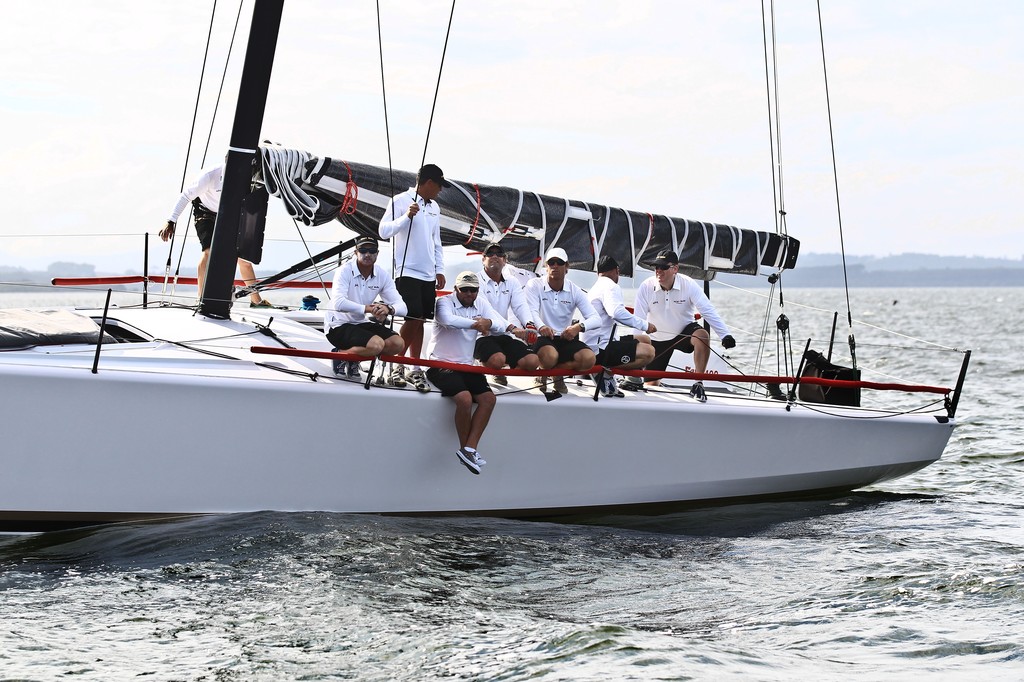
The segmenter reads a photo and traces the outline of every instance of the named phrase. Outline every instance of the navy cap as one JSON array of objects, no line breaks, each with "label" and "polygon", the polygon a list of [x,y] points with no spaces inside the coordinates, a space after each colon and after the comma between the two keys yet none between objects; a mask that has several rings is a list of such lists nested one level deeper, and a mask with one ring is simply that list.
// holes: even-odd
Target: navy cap
[{"label": "navy cap", "polygon": [[434,164],[427,164],[421,167],[417,175],[418,184],[430,179],[442,187],[451,187],[451,183],[445,180],[442,169]]},{"label": "navy cap", "polygon": [[613,257],[606,255],[600,258],[597,265],[597,272],[602,273],[617,269],[619,265]]},{"label": "navy cap", "polygon": [[658,253],[654,261],[655,266],[661,265],[666,266],[673,265],[677,265],[679,262],[677,254],[671,250],[667,249]]}]

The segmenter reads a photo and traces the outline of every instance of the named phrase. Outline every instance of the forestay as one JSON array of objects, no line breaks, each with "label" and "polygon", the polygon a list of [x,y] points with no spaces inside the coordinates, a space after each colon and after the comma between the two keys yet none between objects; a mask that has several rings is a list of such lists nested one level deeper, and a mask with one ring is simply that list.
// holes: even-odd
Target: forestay
[{"label": "forestay", "polygon": [[[573,269],[594,270],[601,255],[612,255],[621,265],[622,275],[631,276],[636,265],[650,269],[657,252],[672,248],[679,256],[682,271],[695,278],[711,280],[716,272],[757,275],[762,266],[772,270],[794,268],[800,243],[791,237],[720,224],[639,212],[509,188],[449,179],[453,186],[441,196],[441,232],[444,245],[462,245],[471,250],[482,250],[489,241],[500,239],[513,265],[534,270],[543,253],[554,245],[566,249]],[[357,233],[377,236],[377,227],[391,196],[415,185],[415,174],[272,146],[261,147],[263,179],[270,194],[281,199],[290,215],[308,225],[319,225],[337,219]]]}]

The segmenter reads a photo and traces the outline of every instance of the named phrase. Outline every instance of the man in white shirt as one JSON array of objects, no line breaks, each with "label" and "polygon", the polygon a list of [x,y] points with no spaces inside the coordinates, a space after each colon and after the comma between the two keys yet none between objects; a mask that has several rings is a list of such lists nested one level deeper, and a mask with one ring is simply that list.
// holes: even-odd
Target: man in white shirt
[{"label": "man in white shirt", "polygon": [[[435,320],[432,333],[430,359],[472,366],[478,335],[499,334],[506,330],[508,323],[497,314],[484,298],[479,296],[480,284],[478,277],[473,272],[463,271],[456,279],[453,293],[437,298]],[[440,390],[443,396],[452,398],[456,405],[454,420],[460,446],[456,453],[460,462],[474,474],[479,474],[482,466],[487,463],[476,450],[496,403],[496,399],[488,384],[485,375],[446,368],[431,367],[426,373],[427,379]]]},{"label": "man in white shirt", "polygon": [[[578,336],[585,331],[600,324],[600,320],[583,291],[565,277],[568,271],[568,257],[564,248],[550,248],[545,256],[546,276],[532,280],[525,287],[528,305],[533,314],[533,320],[541,325],[538,330],[539,338],[533,347],[539,358],[541,369],[564,368],[584,373],[595,364],[596,355]],[[555,377],[553,384],[557,391],[563,394],[567,391],[563,377]],[[578,310],[584,319],[573,323],[573,314]],[[536,382],[542,386],[546,385],[545,379],[538,377]]]},{"label": "man in white shirt", "polygon": [[[625,307],[619,281],[619,267],[615,258],[605,255],[598,262],[598,279],[588,292],[588,298],[600,319],[600,324],[585,331],[581,339],[597,354],[597,362],[606,368],[635,369],[642,368],[654,358],[656,351],[645,333],[634,335],[616,335],[613,329],[620,325],[648,333],[657,331],[655,325],[630,313]],[[601,384],[601,392],[606,397],[623,397],[614,376],[607,370],[597,379]]]},{"label": "man in white shirt", "polygon": [[[656,356],[645,369],[662,371],[666,369],[673,350],[677,349],[684,353],[693,353],[694,370],[698,373],[705,372],[710,354],[710,336],[696,319],[697,311],[715,331],[726,349],[734,348],[736,342],[715,308],[696,282],[687,276],[679,274],[678,257],[673,250],[663,250],[655,259],[655,275],[643,281],[637,290],[634,311],[637,316],[644,317],[654,323],[659,330],[652,335]],[[691,390],[691,395],[701,402],[706,401],[703,383],[697,380]],[[656,386],[659,382],[655,379],[647,382]]]},{"label": "man in white shirt", "polygon": [[[408,315],[404,321],[400,332],[411,358],[421,358],[425,320],[433,318],[436,292],[445,286],[443,251],[440,235],[440,208],[435,200],[443,188],[450,186],[439,167],[433,164],[426,164],[419,170],[416,186],[392,198],[379,224],[380,238],[391,239],[394,256],[394,276],[396,285],[408,307]],[[421,369],[417,368],[409,374],[409,380],[421,392],[429,391]],[[404,366],[396,365],[392,368],[391,382],[404,384]]]},{"label": "man in white shirt", "polygon": [[[528,339],[537,336],[526,331],[535,327],[522,285],[516,279],[505,276],[504,270],[507,263],[506,253],[500,242],[492,242],[485,247],[482,257],[483,269],[477,273],[481,287],[480,297],[485,299],[500,316],[508,320],[510,309],[527,330],[509,331],[482,337],[478,340],[475,357],[485,366],[494,369],[500,369],[507,365],[511,368],[527,371],[538,369],[539,359],[523,341],[514,336],[520,333]],[[506,376],[496,375],[491,379],[496,385],[507,386]],[[510,324],[510,329],[516,329]]]},{"label": "man in white shirt", "polygon": [[[379,246],[375,237],[363,236],[356,241],[356,255],[337,269],[334,276],[330,309],[325,309],[324,326],[326,335],[337,351],[343,351],[370,358],[383,354],[398,355],[404,350],[404,342],[398,334],[383,324],[388,315],[405,315],[406,307],[389,274],[376,264]],[[336,375],[355,380],[361,379],[358,362],[334,361],[334,371]]]},{"label": "man in white shirt", "polygon": [[[189,202],[193,204],[196,232],[201,244],[202,252],[197,271],[199,297],[203,293],[212,239],[223,183],[224,166],[220,165],[204,172],[181,193],[166,224],[158,233],[161,239],[166,242],[173,236],[177,221]],[[242,280],[248,285],[255,283],[256,277],[252,264],[239,257],[238,266]],[[271,308],[276,307],[261,297],[257,291],[250,294],[250,307],[259,308]]]}]

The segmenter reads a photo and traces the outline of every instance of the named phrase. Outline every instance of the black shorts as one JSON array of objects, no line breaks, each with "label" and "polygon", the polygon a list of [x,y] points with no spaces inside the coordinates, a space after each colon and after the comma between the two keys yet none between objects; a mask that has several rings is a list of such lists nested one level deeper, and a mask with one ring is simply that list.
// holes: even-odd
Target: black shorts
[{"label": "black shorts", "polygon": [[468,390],[473,396],[488,392],[492,392],[484,375],[481,374],[431,367],[425,373],[428,380],[441,391],[442,396],[451,397]]},{"label": "black shorts", "polygon": [[383,325],[373,322],[366,322],[362,323],[348,323],[333,327],[327,332],[326,336],[333,346],[343,351],[353,347],[365,347],[372,337],[378,336],[385,340],[397,334],[396,332]]},{"label": "black shorts", "polygon": [[406,318],[411,319],[426,320],[433,319],[436,299],[436,282],[420,280],[412,277],[405,276],[395,279],[396,287],[407,306],[408,310]]},{"label": "black shorts", "polygon": [[507,365],[511,368],[516,368],[520,360],[531,352],[530,348],[523,342],[511,336],[502,334],[485,336],[479,338],[475,344],[474,357],[484,364],[493,355],[500,352],[505,355]]},{"label": "black shorts", "polygon": [[637,339],[631,335],[612,342],[597,354],[597,363],[605,367],[614,367],[628,364],[636,359],[636,351],[638,344]]},{"label": "black shorts", "polygon": [[577,338],[571,341],[558,337],[551,339],[540,335],[531,348],[532,352],[537,352],[542,348],[546,346],[554,346],[558,352],[558,357],[557,364],[559,364],[573,361],[577,352],[584,349],[589,350],[589,346]]},{"label": "black shorts", "polygon": [[655,358],[644,368],[649,370],[666,371],[673,350],[678,350],[684,353],[693,353],[693,348],[691,337],[692,333],[703,326],[698,322],[694,321],[686,326],[678,336],[667,341],[652,341],[655,351]]},{"label": "black shorts", "polygon": [[207,250],[211,247],[214,229],[217,214],[211,211],[197,198],[192,201],[194,219],[197,237],[199,238],[201,245],[203,251]]}]

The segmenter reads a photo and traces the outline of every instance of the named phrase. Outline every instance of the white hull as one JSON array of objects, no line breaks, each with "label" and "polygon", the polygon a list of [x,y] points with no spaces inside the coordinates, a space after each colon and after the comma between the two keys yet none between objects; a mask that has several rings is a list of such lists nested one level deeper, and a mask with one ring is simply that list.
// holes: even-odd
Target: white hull
[{"label": "white hull", "polygon": [[[639,394],[593,402],[590,382],[550,404],[536,391],[502,395],[479,449],[489,461],[480,476],[471,475],[456,459],[452,403],[433,391],[430,395],[333,379],[328,361],[250,354],[249,345],[276,345],[265,335],[217,341],[217,350],[241,359],[220,359],[165,343],[105,345],[97,374],[91,374],[93,348],[67,346],[0,352],[0,389],[5,397],[0,419],[4,453],[0,481],[0,525],[29,527],[34,522],[78,523],[130,517],[265,510],[440,514],[542,515],[629,508],[639,511],[747,497],[852,489],[912,472],[940,458],[955,421],[922,414],[858,420],[872,412],[858,409],[800,405],[712,393],[703,405],[682,394]],[[253,328],[248,322],[207,320],[184,309],[116,310],[112,316],[162,339],[207,339]],[[331,350],[323,335],[286,319],[271,326],[293,346],[314,350]],[[257,361],[321,374],[317,381],[257,366]]]}]

